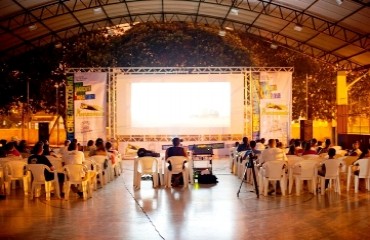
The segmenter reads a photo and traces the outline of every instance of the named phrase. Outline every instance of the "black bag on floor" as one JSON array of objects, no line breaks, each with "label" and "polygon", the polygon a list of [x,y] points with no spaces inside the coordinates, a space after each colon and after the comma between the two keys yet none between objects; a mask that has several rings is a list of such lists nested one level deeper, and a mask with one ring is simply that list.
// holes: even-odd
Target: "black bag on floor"
[{"label": "black bag on floor", "polygon": [[199,175],[198,178],[198,183],[203,184],[214,184],[218,183],[217,178],[215,175],[210,174],[207,174],[203,175]]}]

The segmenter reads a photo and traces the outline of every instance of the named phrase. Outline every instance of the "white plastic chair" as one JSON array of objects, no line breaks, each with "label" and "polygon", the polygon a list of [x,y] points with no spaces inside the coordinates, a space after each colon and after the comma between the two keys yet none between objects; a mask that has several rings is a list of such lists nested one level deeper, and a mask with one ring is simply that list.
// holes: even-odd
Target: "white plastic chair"
[{"label": "white plastic chair", "polygon": [[[317,183],[316,185],[317,179],[317,165],[318,165],[317,161],[311,160],[305,160],[299,162],[295,164],[294,169],[299,169],[298,171],[294,171],[293,174],[295,180],[296,188],[296,195],[299,196],[301,191],[301,188],[303,180],[306,180],[311,181],[311,186],[310,191],[314,193],[315,196],[316,194],[316,189]],[[291,191],[291,189],[288,190]]]},{"label": "white plastic chair", "polygon": [[141,187],[141,178],[143,174],[151,175],[153,179],[153,186],[154,188],[158,187],[159,183],[158,178],[159,173],[158,168],[158,161],[156,158],[152,157],[141,157],[137,159],[138,163],[137,164],[137,173],[134,175],[136,176],[135,183],[134,185],[136,189],[140,189]]},{"label": "white plastic chair", "polygon": [[31,172],[33,179],[31,187],[31,190],[30,199],[33,199],[34,195],[35,194],[37,198],[38,196],[39,198],[39,188],[43,185],[45,185],[46,199],[48,202],[50,199],[50,194],[54,186],[54,188],[59,198],[60,196],[58,179],[55,175],[54,180],[46,181],[44,173],[44,169],[50,172],[52,172],[48,166],[43,164],[29,164],[28,163],[27,168]]},{"label": "white plastic chair", "polygon": [[106,185],[109,181],[109,171],[108,169],[109,165],[109,161],[107,157],[108,156],[98,155],[94,155],[89,158],[89,160],[94,161],[97,167],[96,172],[97,170],[97,177],[100,181],[101,185],[102,186]]},{"label": "white plastic chair", "polygon": [[319,176],[321,183],[321,195],[325,195],[325,180],[330,180],[330,187],[332,184],[333,181],[334,183],[334,191],[338,193],[339,194],[341,194],[340,179],[340,173],[341,161],[338,159],[327,159],[322,162],[322,165],[325,165],[325,176]]},{"label": "white plastic chair", "polygon": [[168,168],[166,168],[167,173],[166,175],[167,181],[166,179],[167,184],[166,187],[171,187],[171,183],[172,177],[173,174],[177,174],[182,173],[184,184],[184,188],[188,187],[189,178],[188,173],[189,171],[187,167],[186,166],[185,162],[188,161],[186,157],[180,156],[171,156],[173,157],[169,157],[167,160],[168,163],[171,163],[172,169],[173,170],[168,170]]},{"label": "white plastic chair", "polygon": [[92,193],[93,189],[91,184],[90,184],[88,176],[86,176],[88,171],[85,165],[81,164],[71,164],[64,166],[65,172],[65,176],[66,176],[64,184],[65,200],[68,200],[69,198],[70,189],[72,184],[76,184],[81,185],[81,187],[83,194],[83,200],[87,200],[88,197],[92,197]]},{"label": "white plastic chair", "polygon": [[[279,181],[280,183],[281,191],[283,196],[285,196],[286,186],[286,170],[287,164],[285,161],[281,161],[275,160],[277,161],[269,161],[264,163],[261,168],[259,172],[259,177],[260,181],[259,186],[261,194],[263,192],[265,197],[266,196],[267,196],[268,191],[268,187],[269,181]],[[277,184],[273,184],[275,189]]]},{"label": "white plastic chair", "polygon": [[62,159],[55,156],[49,155],[47,156],[46,156],[50,162],[54,167],[54,169],[58,169],[58,170],[63,168]]},{"label": "white plastic chair", "polygon": [[20,182],[23,186],[25,196],[26,195],[28,195],[30,180],[29,176],[27,174],[26,168],[27,164],[25,161],[13,160],[11,161],[7,161],[5,164],[4,179],[6,194],[10,195],[10,190],[11,186],[14,190],[16,186],[16,181],[20,181]]},{"label": "white plastic chair", "polygon": [[97,185],[98,187],[97,180],[98,171],[97,173],[97,167],[96,163],[89,158],[90,159],[85,159],[84,163],[83,163],[87,168],[88,171],[86,172],[88,173],[87,177],[89,177],[90,184],[93,184],[93,189],[96,190],[97,190]]},{"label": "white plastic chair", "polygon": [[[354,176],[354,180],[355,186],[354,185],[355,193],[358,193],[359,183],[359,179],[361,178],[365,179],[365,185],[367,190],[369,191],[370,189],[370,159],[366,158],[362,159],[358,159],[354,164],[349,166],[348,168],[347,183],[347,191],[349,191],[352,176]],[[355,175],[352,168],[355,167],[356,166],[359,173]]]}]

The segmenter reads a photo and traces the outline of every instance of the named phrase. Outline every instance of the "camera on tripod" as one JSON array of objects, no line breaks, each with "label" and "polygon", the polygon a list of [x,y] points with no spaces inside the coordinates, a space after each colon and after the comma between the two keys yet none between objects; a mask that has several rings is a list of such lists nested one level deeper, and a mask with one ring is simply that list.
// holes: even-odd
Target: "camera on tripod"
[{"label": "camera on tripod", "polygon": [[256,155],[251,151],[245,155],[248,155],[249,161],[246,162],[246,167],[249,168],[253,168],[254,166],[254,161],[258,159],[258,156]]}]

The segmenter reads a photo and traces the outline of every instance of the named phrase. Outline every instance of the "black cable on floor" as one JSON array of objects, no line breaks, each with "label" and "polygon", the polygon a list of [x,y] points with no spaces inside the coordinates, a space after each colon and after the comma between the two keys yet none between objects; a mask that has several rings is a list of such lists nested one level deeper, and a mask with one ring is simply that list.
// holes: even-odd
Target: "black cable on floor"
[{"label": "black cable on floor", "polygon": [[160,238],[165,239],[161,234],[147,213],[137,200],[134,195],[130,192],[125,182],[126,181],[122,181],[124,182],[124,187],[125,187],[127,191],[131,196],[134,200],[135,202],[139,207],[149,221],[154,228],[155,230],[158,234]]}]

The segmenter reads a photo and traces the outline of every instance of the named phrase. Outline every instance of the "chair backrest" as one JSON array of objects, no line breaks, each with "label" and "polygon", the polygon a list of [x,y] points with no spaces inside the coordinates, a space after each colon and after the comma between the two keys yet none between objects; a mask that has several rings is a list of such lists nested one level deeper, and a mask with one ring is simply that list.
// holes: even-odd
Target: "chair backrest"
[{"label": "chair backrest", "polygon": [[141,173],[150,173],[157,172],[158,170],[158,161],[156,158],[152,157],[141,157],[139,158],[138,159],[138,164],[137,171]]},{"label": "chair backrest", "polygon": [[39,182],[44,182],[45,180],[44,170],[47,169],[45,170],[51,171],[49,167],[47,165],[41,164],[28,164],[27,167],[28,170],[31,171],[33,178],[34,181]]},{"label": "chair backrest", "polygon": [[317,172],[317,170],[318,162],[314,160],[303,160],[305,161],[301,161],[298,163],[297,164],[300,168],[301,169],[300,176],[303,178],[308,178],[316,176]]},{"label": "chair backrest", "polygon": [[101,171],[102,169],[102,171],[108,167],[108,156],[99,155],[95,155],[90,157],[89,156],[89,160],[90,160],[96,163],[96,164],[99,168]]},{"label": "chair backrest", "polygon": [[87,167],[85,165],[81,164],[69,164],[64,166],[65,171],[66,175],[68,181],[74,181],[76,182],[81,181],[83,177],[85,177],[87,171]]},{"label": "chair backrest", "polygon": [[337,177],[339,173],[341,161],[338,159],[327,159],[322,162],[323,165],[325,165],[325,177],[332,178]]},{"label": "chair backrest", "polygon": [[96,167],[96,162],[92,160],[89,158],[88,159],[84,159],[86,160],[82,163],[87,167],[88,170],[97,170]]},{"label": "chair backrest", "polygon": [[265,170],[264,175],[266,178],[277,179],[281,178],[282,175],[285,174],[286,162],[284,161],[277,160],[273,161],[264,162],[263,167]]},{"label": "chair backrest", "polygon": [[317,154],[308,154],[306,155],[302,155],[303,160],[304,159],[318,158],[321,156]]},{"label": "chair backrest", "polygon": [[52,165],[53,165],[55,169],[61,169],[63,167],[62,160],[62,159],[51,155],[47,155],[49,156],[46,156]]},{"label": "chair backrest", "polygon": [[182,156],[172,156],[167,159],[167,162],[170,162],[172,167],[172,172],[182,172],[184,168],[185,164],[184,166],[185,163],[188,159],[186,157]]},{"label": "chair backrest", "polygon": [[27,164],[25,161],[19,161],[13,160],[5,163],[5,174],[6,176],[10,176],[13,178],[19,178],[24,177]]},{"label": "chair backrest", "polygon": [[370,177],[370,160],[369,158],[365,158],[363,159],[359,159],[353,164],[359,166],[359,177],[362,178],[366,177]]}]

